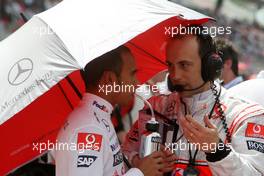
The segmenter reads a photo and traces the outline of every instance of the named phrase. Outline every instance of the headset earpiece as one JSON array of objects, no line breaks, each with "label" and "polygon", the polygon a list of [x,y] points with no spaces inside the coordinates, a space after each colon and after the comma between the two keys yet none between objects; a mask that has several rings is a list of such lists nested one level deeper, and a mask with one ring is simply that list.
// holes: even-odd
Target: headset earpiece
[{"label": "headset earpiece", "polygon": [[167,85],[168,89],[170,92],[174,92],[175,91],[174,88],[173,84],[168,74],[167,79]]},{"label": "headset earpiece", "polygon": [[221,57],[216,53],[211,53],[202,58],[202,77],[205,82],[209,81],[213,81],[221,75],[221,72],[223,67],[223,63]]}]

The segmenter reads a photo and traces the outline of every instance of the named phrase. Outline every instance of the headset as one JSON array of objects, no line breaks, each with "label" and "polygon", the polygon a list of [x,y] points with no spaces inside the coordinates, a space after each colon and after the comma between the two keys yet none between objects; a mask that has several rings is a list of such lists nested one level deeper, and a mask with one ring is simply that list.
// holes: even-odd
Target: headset
[{"label": "headset", "polygon": [[171,92],[178,91],[176,92],[189,91],[193,91],[199,89],[205,85],[208,81],[212,82],[221,75],[221,73],[223,66],[223,62],[221,57],[221,53],[216,51],[216,46],[212,38],[209,34],[203,34],[203,32],[198,33],[200,34],[196,34],[200,46],[202,42],[203,43],[207,49],[207,51],[198,51],[201,52],[206,52],[203,54],[204,53],[199,54],[204,56],[201,59],[201,75],[204,82],[203,84],[193,89],[184,89],[182,85],[173,85],[173,84],[168,74],[168,77],[167,82],[168,88]]}]

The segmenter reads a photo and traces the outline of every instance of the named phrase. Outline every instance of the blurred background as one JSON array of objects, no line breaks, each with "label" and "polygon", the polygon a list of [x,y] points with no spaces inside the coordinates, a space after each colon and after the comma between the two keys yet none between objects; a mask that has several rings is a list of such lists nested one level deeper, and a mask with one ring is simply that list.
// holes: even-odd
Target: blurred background
[{"label": "blurred background", "polygon": [[19,13],[23,13],[27,18],[30,18],[35,14],[39,13],[48,9],[60,2],[62,0],[0,0],[0,40],[2,40],[12,33],[24,23]]},{"label": "blurred background", "polygon": [[[247,78],[252,78],[257,73],[264,68],[264,0],[189,0],[169,0],[171,1],[190,8],[207,15],[214,17],[217,21],[217,25],[225,27],[230,26],[232,33],[228,35],[218,36],[216,37],[223,37],[229,39],[237,49],[240,54],[239,57],[239,72]],[[43,11],[57,4],[60,0],[0,0],[0,41],[2,40],[12,33],[24,23],[19,13],[23,13],[27,18],[31,18],[35,14]]]},{"label": "blurred background", "polygon": [[239,72],[246,77],[246,79],[254,78],[257,73],[264,68],[264,0],[199,0],[171,0],[171,1],[182,5],[207,15],[211,16],[217,20],[217,26],[221,26],[225,27],[230,26],[232,32],[230,35],[216,36],[219,37],[223,37],[229,39],[234,45],[238,51],[239,55]]}]

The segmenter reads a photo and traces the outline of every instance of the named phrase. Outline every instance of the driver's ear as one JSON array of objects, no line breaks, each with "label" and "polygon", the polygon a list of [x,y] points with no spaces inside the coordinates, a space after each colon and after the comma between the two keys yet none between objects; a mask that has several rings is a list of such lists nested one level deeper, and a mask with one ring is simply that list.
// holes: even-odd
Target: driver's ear
[{"label": "driver's ear", "polygon": [[112,71],[104,71],[103,75],[102,76],[102,82],[103,80],[104,84],[113,85],[115,81],[116,84],[118,81],[116,74]]}]

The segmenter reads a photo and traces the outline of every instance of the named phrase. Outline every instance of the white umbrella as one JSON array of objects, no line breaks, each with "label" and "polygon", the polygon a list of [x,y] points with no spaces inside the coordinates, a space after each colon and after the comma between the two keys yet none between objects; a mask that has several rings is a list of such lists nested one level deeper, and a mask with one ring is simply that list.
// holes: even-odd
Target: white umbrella
[{"label": "white umbrella", "polygon": [[[0,125],[7,120],[41,95],[47,91],[67,75],[75,70],[81,69],[91,60],[123,44],[152,27],[161,22],[174,16],[180,16],[187,20],[203,19],[208,17],[196,12],[165,0],[98,0],[94,1],[80,0],[65,0],[49,10],[35,16],[26,24],[5,40],[0,43],[0,55],[2,60],[0,81],[2,84],[0,95]],[[22,74],[18,71],[19,66],[26,69]]]}]

